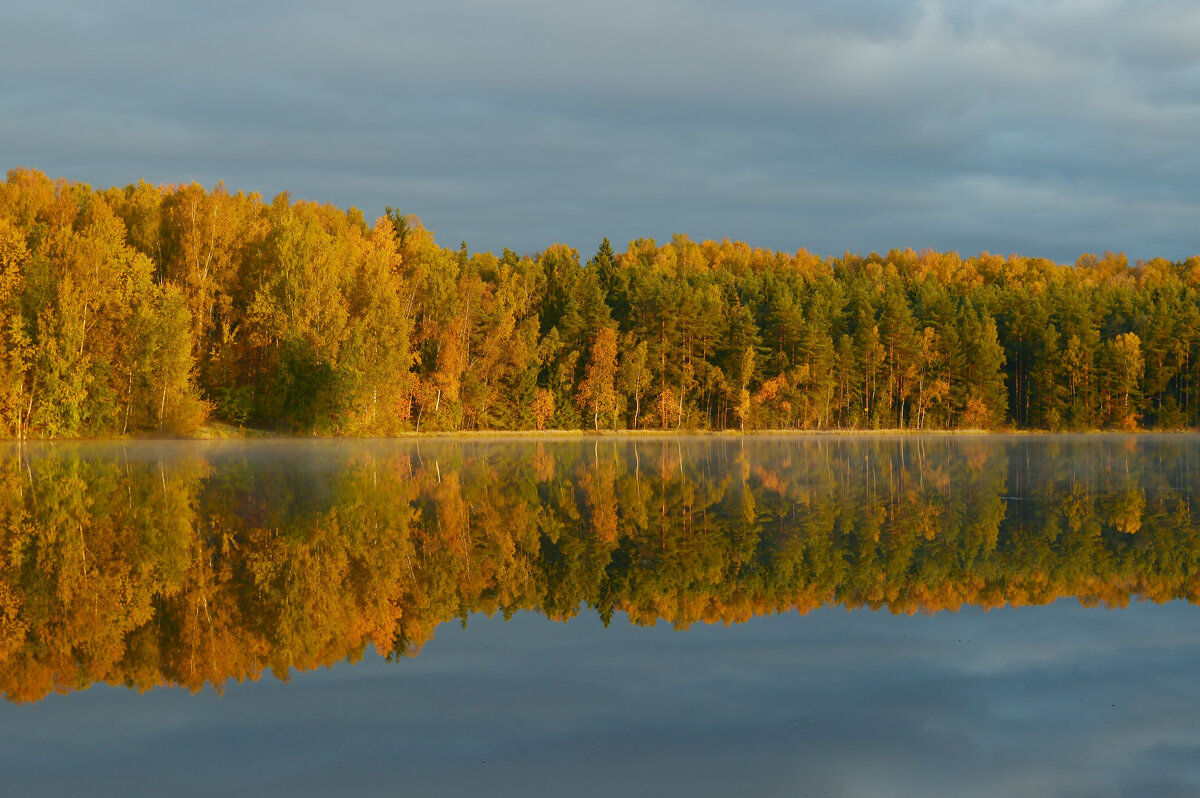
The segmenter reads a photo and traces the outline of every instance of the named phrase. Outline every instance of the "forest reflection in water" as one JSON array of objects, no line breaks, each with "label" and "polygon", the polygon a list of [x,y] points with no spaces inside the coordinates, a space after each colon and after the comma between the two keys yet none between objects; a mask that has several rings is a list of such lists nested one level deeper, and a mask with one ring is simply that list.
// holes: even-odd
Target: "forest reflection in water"
[{"label": "forest reflection in water", "polygon": [[756,615],[837,605],[912,612],[1046,603],[1069,596],[1089,605],[1123,606],[1131,599],[1195,601],[1200,588],[1200,536],[1194,504],[1200,447],[1192,436],[1143,437],[969,436],[683,438],[480,441],[153,443],[8,446],[0,457],[0,688],[9,700],[30,701],[103,682],[144,689],[166,684],[192,688],[357,659],[369,645],[390,656],[414,655],[442,624],[471,614],[535,610],[557,620],[592,610],[607,623],[619,611],[635,623],[739,622]]}]

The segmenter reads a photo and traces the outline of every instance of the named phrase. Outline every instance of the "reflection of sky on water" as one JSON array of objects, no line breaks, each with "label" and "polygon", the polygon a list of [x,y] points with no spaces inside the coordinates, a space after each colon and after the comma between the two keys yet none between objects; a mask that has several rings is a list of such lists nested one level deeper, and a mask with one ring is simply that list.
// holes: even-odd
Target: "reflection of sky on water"
[{"label": "reflection of sky on water", "polygon": [[144,695],[105,686],[28,705],[0,704],[0,787],[9,795],[105,794],[476,795],[1038,795],[1197,795],[1200,786],[1200,609],[1179,603],[1105,612],[1062,601],[1054,606],[912,617],[839,609],[763,618],[732,627],[633,628],[619,618],[605,631],[590,611],[564,626],[525,612],[512,619],[473,617],[467,629],[444,625],[418,658],[390,664],[369,655],[363,663],[296,675],[292,683],[230,684],[222,697],[163,689]]}]

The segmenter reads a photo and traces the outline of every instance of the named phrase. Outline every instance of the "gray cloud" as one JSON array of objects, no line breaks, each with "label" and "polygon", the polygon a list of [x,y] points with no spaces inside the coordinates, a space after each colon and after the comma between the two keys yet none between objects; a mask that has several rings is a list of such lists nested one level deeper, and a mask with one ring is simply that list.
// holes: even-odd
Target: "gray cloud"
[{"label": "gray cloud", "polygon": [[388,203],[418,212],[446,244],[465,237],[473,248],[534,250],[561,239],[589,252],[604,234],[621,243],[640,236],[732,237],[771,247],[834,253],[907,246],[1030,253],[1070,261],[1083,250],[1181,258],[1200,252],[1194,225],[1200,213],[1200,159],[1193,142],[1200,117],[1200,8],[1182,0],[1041,2],[936,0],[787,3],[619,2],[581,7],[548,2],[351,3],[93,4],[63,0],[11,9],[0,65],[0,149],[7,161],[98,184],[197,180],[272,194],[279,190],[377,213]]}]

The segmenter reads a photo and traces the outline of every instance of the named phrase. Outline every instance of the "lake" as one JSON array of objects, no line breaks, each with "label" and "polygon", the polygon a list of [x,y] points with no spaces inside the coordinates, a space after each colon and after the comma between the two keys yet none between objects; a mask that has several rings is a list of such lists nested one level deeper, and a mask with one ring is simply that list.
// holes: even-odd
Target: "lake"
[{"label": "lake", "polygon": [[1200,794],[1200,439],[1195,436],[818,436],[89,443],[0,448],[0,707],[0,794],[7,795],[742,795],[1103,796]]}]

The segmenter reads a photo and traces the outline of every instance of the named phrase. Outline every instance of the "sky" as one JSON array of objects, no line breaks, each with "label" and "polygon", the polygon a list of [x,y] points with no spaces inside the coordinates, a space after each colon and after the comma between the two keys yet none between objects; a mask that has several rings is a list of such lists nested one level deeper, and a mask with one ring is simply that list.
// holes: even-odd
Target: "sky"
[{"label": "sky", "polygon": [[589,255],[606,235],[620,248],[634,238],[731,238],[770,248],[830,255],[905,247],[1040,256],[1072,263],[1081,252],[1122,251],[1133,259],[1200,255],[1200,5],[1191,0],[742,0],[619,0],[567,4],[557,0],[445,0],[436,3],[281,0],[194,3],[74,0],[0,1],[0,168],[24,166],[101,187],[135,182],[225,184],[228,188],[358,207],[371,219],[390,205],[418,215],[443,245],[530,253],[562,241]]}]

